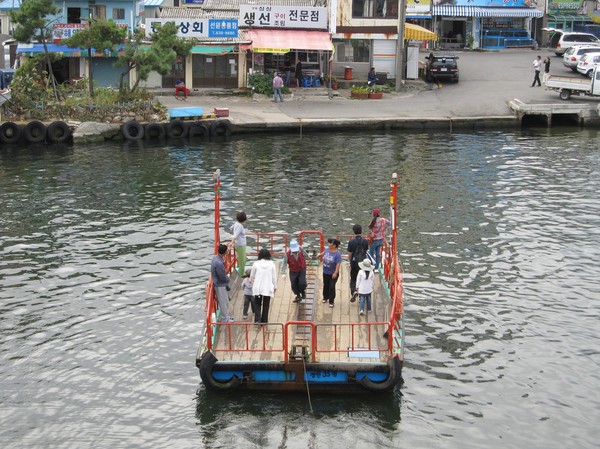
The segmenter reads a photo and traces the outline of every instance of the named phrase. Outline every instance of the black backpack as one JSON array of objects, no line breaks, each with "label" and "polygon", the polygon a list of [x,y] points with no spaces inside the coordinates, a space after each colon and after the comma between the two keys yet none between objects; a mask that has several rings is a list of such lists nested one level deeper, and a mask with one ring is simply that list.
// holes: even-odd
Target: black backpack
[{"label": "black backpack", "polygon": [[356,246],[353,253],[353,259],[356,263],[361,262],[366,258],[367,252],[363,245],[364,240],[362,237],[358,236],[356,238]]}]

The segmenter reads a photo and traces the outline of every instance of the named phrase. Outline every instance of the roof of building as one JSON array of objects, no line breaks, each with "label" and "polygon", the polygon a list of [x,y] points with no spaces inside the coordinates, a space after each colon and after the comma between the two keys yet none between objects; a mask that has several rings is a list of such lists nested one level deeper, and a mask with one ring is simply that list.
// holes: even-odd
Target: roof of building
[{"label": "roof of building", "polygon": [[19,9],[21,2],[21,0],[5,0],[0,2],[0,10],[14,10]]}]

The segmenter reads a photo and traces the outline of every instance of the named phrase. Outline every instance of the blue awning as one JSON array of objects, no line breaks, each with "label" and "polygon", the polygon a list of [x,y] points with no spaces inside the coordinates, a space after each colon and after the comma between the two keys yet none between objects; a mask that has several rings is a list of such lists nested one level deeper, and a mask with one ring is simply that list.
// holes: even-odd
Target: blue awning
[{"label": "blue awning", "polygon": [[[27,44],[19,43],[17,47],[17,53],[40,53],[44,52],[44,48],[43,44],[39,43]],[[52,43],[48,43],[47,46],[49,52],[54,53],[79,53],[83,51],[78,48],[72,48],[65,45],[60,45]]]},{"label": "blue awning", "polygon": [[429,14],[407,14],[406,17],[406,19],[430,19],[433,17]]},{"label": "blue awning", "polygon": [[542,17],[544,13],[534,8],[497,8],[487,7],[465,6],[443,5],[433,6],[433,15],[441,16],[460,17],[520,17],[524,18],[529,17]]}]

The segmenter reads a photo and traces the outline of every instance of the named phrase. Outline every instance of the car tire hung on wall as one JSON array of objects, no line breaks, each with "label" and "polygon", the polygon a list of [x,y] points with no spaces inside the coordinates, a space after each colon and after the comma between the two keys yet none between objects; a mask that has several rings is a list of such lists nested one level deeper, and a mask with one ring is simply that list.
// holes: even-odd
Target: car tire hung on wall
[{"label": "car tire hung on wall", "polygon": [[183,138],[187,137],[188,131],[188,127],[186,123],[180,120],[174,120],[169,123],[167,129],[167,133],[168,137],[173,138]]},{"label": "car tire hung on wall", "polygon": [[56,121],[48,125],[46,132],[46,138],[48,142],[53,143],[63,143],[69,140],[71,136],[71,129],[65,122],[61,121]]},{"label": "car tire hung on wall", "polygon": [[212,121],[210,128],[210,133],[212,137],[221,136],[231,136],[231,123],[227,120],[220,120],[218,121]]},{"label": "car tire hung on wall", "polygon": [[210,133],[209,129],[206,125],[199,123],[192,123],[189,129],[188,136],[190,139],[193,138],[201,138],[206,139],[209,137]]},{"label": "car tire hung on wall", "polygon": [[23,134],[25,139],[28,143],[41,143],[45,141],[47,132],[46,127],[42,122],[35,120],[30,122],[25,126],[23,130]]},{"label": "car tire hung on wall", "polygon": [[160,123],[150,123],[145,125],[144,134],[145,139],[150,140],[161,140],[165,138],[166,134],[165,127]]},{"label": "car tire hung on wall", "polygon": [[141,140],[144,136],[144,129],[142,125],[134,120],[132,120],[125,123],[122,128],[122,132],[125,139],[130,140]]},{"label": "car tire hung on wall", "polygon": [[10,144],[18,142],[21,136],[21,128],[16,124],[12,122],[4,122],[0,127],[0,142]]}]

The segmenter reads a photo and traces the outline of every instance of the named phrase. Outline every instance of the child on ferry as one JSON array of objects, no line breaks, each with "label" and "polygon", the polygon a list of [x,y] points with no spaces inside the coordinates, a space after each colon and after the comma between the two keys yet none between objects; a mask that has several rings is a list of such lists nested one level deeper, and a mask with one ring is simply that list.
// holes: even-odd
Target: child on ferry
[{"label": "child on ferry", "polygon": [[248,319],[248,314],[249,308],[250,306],[252,311],[254,314],[254,302],[252,290],[252,283],[250,278],[251,270],[246,268],[243,278],[242,284],[244,296],[243,317],[244,321]]},{"label": "child on ferry", "polygon": [[359,307],[361,316],[365,314],[365,305],[367,312],[371,312],[371,298],[374,287],[374,276],[373,270],[374,268],[368,256],[363,261],[359,263],[360,270],[357,276],[356,287],[359,297]]}]

